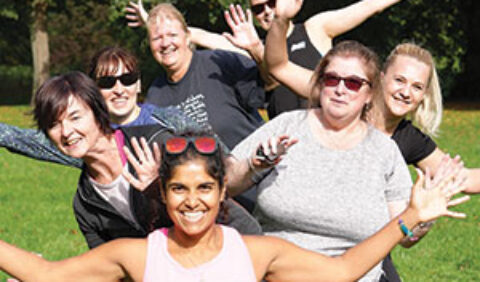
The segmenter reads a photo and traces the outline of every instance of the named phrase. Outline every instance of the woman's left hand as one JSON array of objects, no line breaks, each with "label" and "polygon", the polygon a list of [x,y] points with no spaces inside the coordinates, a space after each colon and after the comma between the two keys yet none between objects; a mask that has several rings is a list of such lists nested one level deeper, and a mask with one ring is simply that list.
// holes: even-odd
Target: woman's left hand
[{"label": "woman's left hand", "polygon": [[[420,169],[417,169],[418,178],[412,190],[412,194],[410,203],[410,207],[414,209],[418,212],[419,220],[422,222],[427,222],[441,216],[446,216],[456,218],[463,218],[467,216],[464,213],[451,211],[448,208],[465,202],[469,200],[468,196],[463,197],[451,200],[453,196],[463,191],[467,187],[465,187],[463,178],[458,175],[459,171],[456,170],[445,176],[442,180],[435,183],[433,187],[429,187],[425,185],[425,178],[430,179],[430,173],[427,168],[425,176]],[[432,186],[433,182],[428,184]]]},{"label": "woman's left hand", "polygon": [[132,137],[131,142],[133,148],[135,152],[135,156],[125,145],[123,149],[129,162],[135,170],[137,177],[133,176],[128,170],[124,170],[122,173],[126,180],[134,187],[138,190],[143,191],[156,179],[158,179],[161,156],[159,146],[155,141],[153,144],[153,154],[145,138],[141,137],[140,140],[141,146],[138,142],[136,137]]},{"label": "woman's left hand", "polygon": [[233,45],[237,47],[248,51],[251,50],[256,46],[262,43],[257,33],[253,23],[252,13],[251,13],[250,9],[247,9],[245,14],[241,6],[232,4],[227,11],[224,12],[224,16],[227,23],[232,30],[232,34],[225,32],[222,35],[230,41]]}]

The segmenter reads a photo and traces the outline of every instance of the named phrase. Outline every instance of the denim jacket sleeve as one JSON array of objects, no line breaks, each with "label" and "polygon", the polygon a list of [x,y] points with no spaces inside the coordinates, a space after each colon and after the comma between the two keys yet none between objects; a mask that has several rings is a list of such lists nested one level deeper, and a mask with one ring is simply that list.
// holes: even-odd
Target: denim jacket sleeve
[{"label": "denim jacket sleeve", "polygon": [[82,165],[82,160],[67,156],[60,152],[41,131],[34,129],[25,129],[2,123],[0,123],[0,147],[6,147],[9,151],[39,160],[57,163],[69,166],[80,168]]}]

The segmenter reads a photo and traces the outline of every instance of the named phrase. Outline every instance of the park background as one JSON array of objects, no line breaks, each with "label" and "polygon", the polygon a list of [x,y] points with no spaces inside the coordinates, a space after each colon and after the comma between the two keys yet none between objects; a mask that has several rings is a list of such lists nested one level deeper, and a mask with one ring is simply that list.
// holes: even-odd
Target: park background
[{"label": "park background", "polygon": [[[162,70],[151,56],[144,28],[131,29],[126,26],[124,10],[128,0],[0,0],[0,121],[24,127],[32,127],[33,123],[28,113],[31,96],[36,86],[50,76],[72,70],[87,71],[89,59],[96,51],[105,46],[117,45],[128,49],[138,56],[142,72],[142,88],[147,89],[151,82]],[[334,40],[353,39],[372,47],[383,59],[397,43],[412,41],[430,50],[435,58],[441,81],[446,107],[440,136],[436,140],[441,148],[453,154],[460,154],[469,167],[480,167],[480,147],[478,135],[480,124],[480,91],[476,83],[480,82],[480,1],[468,0],[410,0],[401,2],[368,20],[359,27]],[[79,170],[27,159],[0,148],[0,238],[42,255],[49,259],[59,259],[78,254],[87,249],[76,224],[71,206]],[[426,240],[409,250],[395,249],[394,260],[404,281],[480,281],[480,197],[476,196],[468,203],[457,209],[468,212],[469,217],[461,221],[441,218]],[[239,3],[247,7],[246,1],[212,0],[171,0],[184,14],[189,25],[219,32],[228,30],[222,12],[231,3]],[[304,6],[295,21],[302,21],[321,11],[343,7],[357,1],[338,1],[304,0]],[[160,1],[144,0],[147,9]],[[0,282],[7,277],[0,272]]]}]

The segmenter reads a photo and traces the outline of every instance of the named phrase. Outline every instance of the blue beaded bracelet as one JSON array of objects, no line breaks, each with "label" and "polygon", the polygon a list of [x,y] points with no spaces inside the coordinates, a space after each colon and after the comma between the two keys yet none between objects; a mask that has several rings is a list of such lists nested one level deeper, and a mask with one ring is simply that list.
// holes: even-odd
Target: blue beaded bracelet
[{"label": "blue beaded bracelet", "polygon": [[410,241],[417,241],[418,239],[418,237],[414,236],[413,232],[410,230],[408,228],[404,223],[402,219],[400,219],[399,218],[398,223],[403,234],[408,237]]}]

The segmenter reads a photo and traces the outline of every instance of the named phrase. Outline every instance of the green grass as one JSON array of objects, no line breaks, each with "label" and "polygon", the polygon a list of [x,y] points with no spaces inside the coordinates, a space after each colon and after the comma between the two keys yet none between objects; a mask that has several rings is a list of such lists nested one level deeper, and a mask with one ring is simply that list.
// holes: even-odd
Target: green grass
[{"label": "green grass", "polygon": [[[33,252],[40,253],[47,259],[55,260],[79,254],[88,249],[73,217],[72,200],[80,170],[57,165],[36,161],[10,153],[4,149],[0,149],[0,239],[4,240]],[[411,249],[396,248],[393,253],[394,261],[404,281],[478,281],[480,277],[480,196],[473,196],[471,201],[456,209],[467,212],[468,216],[465,220],[440,219],[425,239]],[[460,154],[468,167],[480,167],[480,144],[478,136],[480,124],[480,110],[446,110],[441,135],[437,140],[439,147],[453,154]],[[0,108],[0,121],[22,126],[30,126],[34,124],[26,114],[28,107],[24,106],[4,107]],[[0,281],[4,281],[7,276],[0,272]]]},{"label": "green grass", "polygon": [[[72,202],[80,170],[33,160],[19,155],[13,154],[4,149],[0,149],[0,238],[27,250],[41,254],[48,259],[55,260],[76,255],[87,250],[86,244],[78,228],[73,213]],[[24,114],[29,110],[24,106],[8,107],[2,106],[0,110],[0,121],[22,126],[29,126],[33,124],[29,116]],[[0,272],[0,281],[4,281],[7,276]]]},{"label": "green grass", "polygon": [[[408,281],[480,281],[480,196],[473,196],[470,201],[455,209],[467,213],[467,219],[458,220],[447,218],[440,218],[434,227],[424,239],[415,246],[409,249],[398,247],[393,251],[393,259],[403,280]],[[457,154],[461,155],[467,167],[480,167],[480,110],[445,110],[441,129],[442,133],[436,140],[440,149],[449,153],[453,156]]]}]

